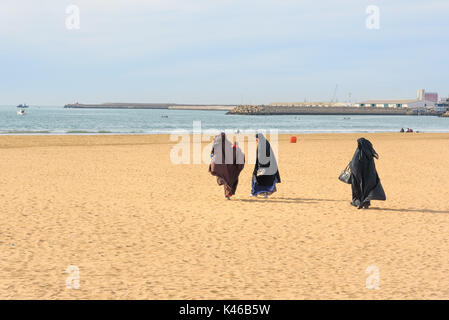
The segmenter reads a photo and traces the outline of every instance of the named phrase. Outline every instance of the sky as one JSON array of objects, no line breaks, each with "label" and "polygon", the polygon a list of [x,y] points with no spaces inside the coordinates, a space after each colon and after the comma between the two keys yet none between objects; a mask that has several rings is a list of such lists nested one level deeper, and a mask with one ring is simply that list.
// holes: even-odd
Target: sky
[{"label": "sky", "polygon": [[[0,105],[16,105],[23,102],[32,105],[63,105],[67,103],[140,102],[247,104],[294,101],[328,101],[333,99],[336,90],[336,100],[354,102],[369,99],[389,99],[414,98],[419,87],[449,97],[449,0],[443,0],[149,0],[0,0]],[[376,6],[379,10],[378,28],[367,28],[367,20],[372,24],[372,12],[367,12],[367,6]],[[73,27],[77,23],[70,5],[79,9],[79,29]]]}]

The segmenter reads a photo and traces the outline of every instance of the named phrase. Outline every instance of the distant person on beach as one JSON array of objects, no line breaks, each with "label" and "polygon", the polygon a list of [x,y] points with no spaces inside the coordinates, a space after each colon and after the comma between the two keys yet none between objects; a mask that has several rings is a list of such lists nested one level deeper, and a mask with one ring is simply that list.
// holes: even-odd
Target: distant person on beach
[{"label": "distant person on beach", "polygon": [[211,163],[209,167],[209,171],[212,175],[217,177],[217,183],[224,186],[225,197],[230,200],[231,196],[235,194],[237,188],[239,175],[244,167],[245,158],[243,153],[237,144],[233,145],[226,137],[225,133],[222,133],[214,138],[213,146],[211,152]]},{"label": "distant person on beach", "polygon": [[259,133],[260,134],[256,134],[257,148],[257,155],[255,167],[253,172],[252,183],[252,189],[251,196],[263,195],[266,198],[273,193],[277,191],[276,188],[276,184],[281,182],[276,159],[273,151],[270,144],[266,139],[264,135]]},{"label": "distant person on beach", "polygon": [[374,158],[378,159],[379,158],[370,141],[363,138],[357,139],[358,146],[355,152],[352,160],[350,164],[352,193],[352,200],[351,204],[359,209],[363,208],[368,209],[370,205],[370,200],[386,200],[385,194],[375,167]]},{"label": "distant person on beach", "polygon": [[401,128],[400,132],[403,133],[405,132],[404,128]]}]

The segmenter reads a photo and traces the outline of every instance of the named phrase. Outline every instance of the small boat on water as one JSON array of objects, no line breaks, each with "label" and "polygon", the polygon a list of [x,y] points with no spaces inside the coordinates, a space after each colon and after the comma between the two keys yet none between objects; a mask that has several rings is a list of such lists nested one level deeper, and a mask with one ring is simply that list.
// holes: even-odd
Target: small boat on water
[{"label": "small boat on water", "polygon": [[21,110],[17,111],[17,115],[25,115],[25,110],[23,109],[19,109]]},{"label": "small boat on water", "polygon": [[15,107],[17,108],[21,108],[22,109],[28,108],[30,107],[26,104],[21,104]]}]

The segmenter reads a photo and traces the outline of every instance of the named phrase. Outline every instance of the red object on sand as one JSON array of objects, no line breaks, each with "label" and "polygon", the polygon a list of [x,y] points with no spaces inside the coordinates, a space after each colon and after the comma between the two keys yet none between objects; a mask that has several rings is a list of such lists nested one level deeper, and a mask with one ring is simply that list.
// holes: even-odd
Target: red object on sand
[{"label": "red object on sand", "polygon": [[291,138],[290,136],[290,143],[296,143],[297,141],[297,140],[296,136],[292,136]]}]

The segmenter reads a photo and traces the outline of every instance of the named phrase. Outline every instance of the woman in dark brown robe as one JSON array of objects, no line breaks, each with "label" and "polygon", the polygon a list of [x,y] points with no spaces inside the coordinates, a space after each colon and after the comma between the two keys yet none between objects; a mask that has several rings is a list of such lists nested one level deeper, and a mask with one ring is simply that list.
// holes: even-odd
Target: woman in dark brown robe
[{"label": "woman in dark brown robe", "polygon": [[224,186],[225,197],[229,200],[231,196],[235,194],[238,183],[239,174],[243,170],[244,166],[245,158],[243,153],[236,143],[234,146],[226,137],[225,132],[215,137],[211,153],[211,163],[209,167],[209,172],[213,175],[217,177],[217,183]]}]

